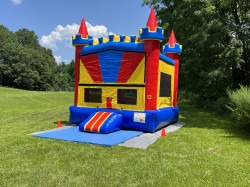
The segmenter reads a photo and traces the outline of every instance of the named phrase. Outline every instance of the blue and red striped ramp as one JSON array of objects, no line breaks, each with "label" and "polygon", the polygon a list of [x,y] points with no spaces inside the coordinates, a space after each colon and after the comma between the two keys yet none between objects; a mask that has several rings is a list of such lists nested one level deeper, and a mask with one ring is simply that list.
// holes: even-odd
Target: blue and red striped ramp
[{"label": "blue and red striped ramp", "polygon": [[116,145],[143,134],[143,132],[138,131],[122,130],[114,132],[107,134],[99,134],[95,133],[83,132],[79,131],[79,127],[77,126],[72,126],[74,127],[64,128],[58,128],[58,130],[54,130],[43,132],[33,134],[33,136],[37,137],[53,139],[74,142],[91,144],[95,144],[105,146],[112,146]]},{"label": "blue and red striped ramp", "polygon": [[98,133],[105,134],[120,130],[120,127],[122,123],[122,115],[114,112],[103,112],[99,111],[92,114],[85,120],[81,123],[79,125],[79,129],[80,131]]}]

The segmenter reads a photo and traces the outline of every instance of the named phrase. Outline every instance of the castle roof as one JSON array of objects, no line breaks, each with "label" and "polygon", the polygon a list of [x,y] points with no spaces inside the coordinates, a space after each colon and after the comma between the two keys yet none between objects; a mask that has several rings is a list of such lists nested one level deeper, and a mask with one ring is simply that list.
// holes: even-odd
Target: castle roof
[{"label": "castle roof", "polygon": [[147,24],[146,26],[149,27],[150,30],[153,31],[154,31],[157,26],[158,28],[157,20],[155,14],[154,8],[152,8],[148,19]]},{"label": "castle roof", "polygon": [[173,47],[177,42],[173,29],[169,38],[168,44],[172,47]]},{"label": "castle roof", "polygon": [[84,18],[83,17],[81,23],[78,33],[79,34],[83,35],[82,36],[82,38],[87,38],[88,37],[88,33],[86,25]]}]

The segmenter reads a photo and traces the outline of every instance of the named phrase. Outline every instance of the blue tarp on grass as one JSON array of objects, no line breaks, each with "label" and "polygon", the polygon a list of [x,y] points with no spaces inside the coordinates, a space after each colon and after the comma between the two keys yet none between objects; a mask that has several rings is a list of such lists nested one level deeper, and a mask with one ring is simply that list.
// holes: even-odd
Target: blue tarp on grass
[{"label": "blue tarp on grass", "polygon": [[105,146],[113,146],[126,141],[130,139],[140,135],[144,133],[139,131],[122,130],[114,132],[107,134],[100,134],[84,132],[80,132],[78,126],[74,126],[76,127],[64,128],[56,130],[37,133],[33,134],[33,136],[38,137],[54,139],[75,142],[83,143],[94,144]]}]

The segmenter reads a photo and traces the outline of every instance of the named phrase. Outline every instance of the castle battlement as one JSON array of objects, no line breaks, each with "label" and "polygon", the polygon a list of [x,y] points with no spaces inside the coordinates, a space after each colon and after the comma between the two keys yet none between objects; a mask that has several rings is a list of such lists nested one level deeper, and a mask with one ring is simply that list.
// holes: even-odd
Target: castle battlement
[{"label": "castle battlement", "polygon": [[89,40],[92,39],[92,36],[88,36],[87,38],[82,37],[82,35],[80,34],[75,34],[77,35],[73,35],[72,38],[72,45],[75,46],[81,45],[84,46],[89,45]]},{"label": "castle battlement", "polygon": [[151,39],[156,40],[163,40],[164,38],[164,32],[162,28],[163,27],[157,27],[153,30],[152,30],[148,27],[144,28],[143,28],[139,30],[140,36],[140,40],[147,40]]},{"label": "castle battlement", "polygon": [[120,43],[118,42],[125,43],[139,43],[143,42],[141,41],[139,36],[131,35],[133,36],[120,35],[120,36],[115,34],[113,35],[109,35],[107,39],[107,37],[93,38],[92,36],[88,36],[88,38],[82,38],[81,34],[77,34],[72,36],[72,45],[77,46],[75,45],[79,45],[90,46],[97,45],[110,42],[115,42]]},{"label": "castle battlement", "polygon": [[182,53],[182,45],[178,44],[180,43],[175,43],[174,46],[172,46],[169,44],[165,44],[163,47],[163,54],[170,53]]}]

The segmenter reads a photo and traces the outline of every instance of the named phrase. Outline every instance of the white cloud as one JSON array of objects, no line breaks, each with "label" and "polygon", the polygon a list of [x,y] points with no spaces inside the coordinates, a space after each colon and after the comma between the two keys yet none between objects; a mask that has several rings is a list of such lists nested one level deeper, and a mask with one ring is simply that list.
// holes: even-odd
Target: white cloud
[{"label": "white cloud", "polygon": [[[56,50],[58,49],[58,45],[59,43],[64,45],[65,46],[71,46],[71,41],[72,35],[76,34],[78,33],[79,25],[77,24],[73,24],[69,25],[66,25],[64,28],[62,25],[58,25],[55,29],[55,30],[50,33],[49,35],[45,35],[41,38],[40,42],[42,46],[49,48],[55,51]],[[100,25],[92,26],[90,23],[86,22],[86,24],[89,35],[93,36],[95,38],[109,36],[107,35],[113,32],[108,32],[108,30],[106,26]]]},{"label": "white cloud", "polygon": [[54,56],[55,60],[57,63],[61,63],[62,61],[62,57],[60,56]]},{"label": "white cloud", "polygon": [[79,26],[80,25],[74,24],[70,25],[67,25],[64,27],[60,25],[57,26],[54,31],[52,31],[49,35],[45,35],[41,38],[40,42],[42,46],[49,48],[53,50],[56,50],[58,46],[56,45],[60,42],[64,42],[62,43],[68,44],[71,40],[72,35],[78,32],[77,31],[77,30]]},{"label": "white cloud", "polygon": [[107,28],[105,26],[101,25],[92,26],[92,25],[87,22],[87,24],[86,24],[89,35],[93,36],[93,38],[96,38],[108,36],[109,33],[108,32]]},{"label": "white cloud", "polygon": [[59,55],[59,56],[54,55],[55,60],[58,64],[64,62],[67,64],[69,63],[69,60],[65,59],[63,61],[62,56]]},{"label": "white cloud", "polygon": [[24,1],[22,0],[11,0],[14,5],[18,5],[22,3]]}]

